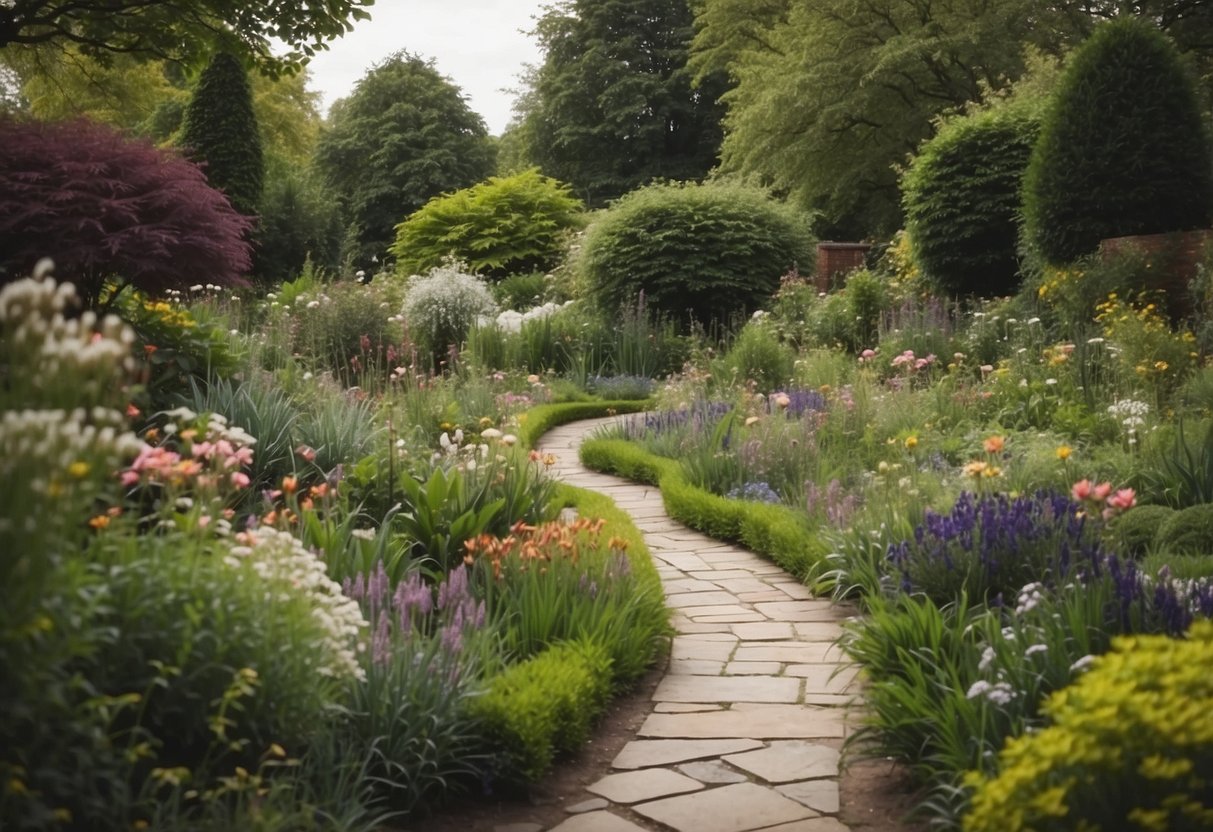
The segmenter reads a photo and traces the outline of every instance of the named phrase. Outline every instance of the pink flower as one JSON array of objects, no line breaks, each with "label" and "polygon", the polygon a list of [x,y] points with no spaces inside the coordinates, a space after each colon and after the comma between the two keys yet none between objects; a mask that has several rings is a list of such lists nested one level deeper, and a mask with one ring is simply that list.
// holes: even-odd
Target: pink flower
[{"label": "pink flower", "polygon": [[1104,501],[1112,491],[1112,485],[1108,482],[1104,482],[1095,486],[1092,492],[1092,496],[1095,501]]},{"label": "pink flower", "polygon": [[1084,479],[1075,483],[1072,487],[1071,492],[1073,497],[1079,501],[1084,501],[1090,498],[1092,490],[1092,484],[1089,479]]},{"label": "pink flower", "polygon": [[1128,510],[1136,505],[1135,491],[1131,488],[1125,488],[1117,491],[1107,498],[1107,502],[1110,507],[1121,511]]},{"label": "pink flower", "polygon": [[242,472],[238,471],[232,473],[230,476],[232,484],[237,488],[244,488],[249,486],[250,482],[249,476]]}]

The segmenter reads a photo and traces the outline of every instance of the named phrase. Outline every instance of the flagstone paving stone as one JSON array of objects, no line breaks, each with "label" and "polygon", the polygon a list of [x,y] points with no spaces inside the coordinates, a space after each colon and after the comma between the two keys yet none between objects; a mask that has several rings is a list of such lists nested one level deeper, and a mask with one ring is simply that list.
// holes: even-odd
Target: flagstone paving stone
[{"label": "flagstone paving stone", "polygon": [[740,783],[718,787],[694,794],[667,798],[634,806],[636,812],[682,832],[703,832],[706,828],[716,832],[742,832],[810,817],[816,814],[813,810],[772,790],[753,783]]},{"label": "flagstone paving stone", "polygon": [[632,771],[608,775],[587,787],[588,791],[598,794],[615,803],[628,804],[689,792],[702,790],[705,786],[702,782],[677,772],[666,769],[657,768]]},{"label": "flagstone paving stone", "polygon": [[[656,829],[700,832],[849,832],[838,819],[839,744],[848,732],[847,704],[855,701],[861,682],[836,643],[854,609],[821,599],[771,561],[689,529],[667,516],[660,489],[589,472],[577,460],[578,445],[608,418],[561,426],[544,436],[540,448],[558,456],[552,472],[565,481],[607,495],[632,517],[644,536],[662,583],[674,636],[665,675],[653,694],[654,706],[636,735],[612,761],[612,770],[570,804],[571,815],[548,832],[633,832]],[[538,827],[497,828],[497,832],[541,832]]]}]

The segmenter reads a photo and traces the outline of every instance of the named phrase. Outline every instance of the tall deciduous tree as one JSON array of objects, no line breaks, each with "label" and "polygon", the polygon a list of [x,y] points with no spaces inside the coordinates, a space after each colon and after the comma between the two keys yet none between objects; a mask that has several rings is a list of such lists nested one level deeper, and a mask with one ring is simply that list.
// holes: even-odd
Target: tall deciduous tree
[{"label": "tall deciduous tree", "polygon": [[696,88],[687,65],[694,18],[686,0],[562,0],[541,18],[536,31],[546,56],[533,79],[533,94],[525,103],[524,131],[532,159],[549,175],[572,184],[577,194],[590,204],[601,204],[655,178],[686,180],[700,178],[715,165],[721,136],[720,120],[724,110],[717,101],[725,86],[723,74],[707,75]]},{"label": "tall deciduous tree", "polygon": [[424,59],[402,52],[373,67],[359,82],[350,96],[333,104],[328,127],[319,140],[315,163],[341,199],[350,229],[346,254],[365,267],[373,257],[382,257],[395,239],[395,226],[437,194],[461,189],[488,177],[494,171],[494,152],[482,118],[470,109],[459,89]]},{"label": "tall deciduous tree", "polygon": [[252,0],[246,3],[235,0],[8,0],[0,3],[0,49],[12,44],[73,43],[85,54],[103,58],[120,53],[189,63],[217,48],[249,56],[263,71],[273,74],[298,70],[308,58],[351,29],[353,20],[368,19],[373,0]]},{"label": "tall deciduous tree", "polygon": [[823,0],[811,3],[762,0],[753,15],[741,0],[704,0],[697,19],[697,71],[729,70],[737,86],[725,95],[728,111],[722,156],[723,168],[758,176],[804,205],[824,212],[827,233],[858,236],[889,233],[900,224],[896,169],[933,130],[932,121],[941,113],[981,99],[988,89],[1000,89],[1023,71],[1023,45],[1052,37],[1050,4],[1036,0],[994,0],[977,3],[966,0]]},{"label": "tall deciduous tree", "polygon": [[243,214],[251,215],[257,212],[264,181],[264,162],[260,135],[246,72],[237,59],[229,53],[217,53],[200,76],[186,111],[181,143],[194,160],[203,164],[209,184],[225,192],[234,207]]}]

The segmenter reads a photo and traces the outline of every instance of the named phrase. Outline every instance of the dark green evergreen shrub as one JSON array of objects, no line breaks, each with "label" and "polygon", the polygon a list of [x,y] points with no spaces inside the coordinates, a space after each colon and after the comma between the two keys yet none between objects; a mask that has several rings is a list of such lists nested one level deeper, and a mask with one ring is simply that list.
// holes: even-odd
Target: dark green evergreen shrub
[{"label": "dark green evergreen shrub", "polygon": [[261,139],[246,71],[238,60],[229,53],[217,53],[201,75],[185,113],[181,142],[193,160],[202,164],[209,183],[224,192],[235,209],[246,215],[257,214],[262,193],[265,173]]},{"label": "dark green evergreen shrub", "polygon": [[1074,54],[1045,115],[1024,181],[1025,230],[1028,241],[1048,263],[1063,264],[1095,250],[1103,238],[1205,228],[1213,215],[1213,152],[1194,86],[1173,43],[1149,23],[1127,15],[1102,25]]},{"label": "dark green evergreen shrub", "polygon": [[1156,505],[1143,505],[1134,508],[1115,519],[1113,529],[1121,550],[1125,555],[1140,556],[1153,547],[1161,526],[1176,513],[1171,507]]},{"label": "dark green evergreen shrub", "polygon": [[614,310],[635,305],[641,292],[649,309],[685,322],[726,322],[762,307],[779,286],[780,277],[794,267],[807,268],[812,262],[812,240],[805,217],[760,189],[731,183],[655,184],[627,194],[599,217],[587,230],[577,267],[603,309]]},{"label": "dark green evergreen shrub", "polygon": [[1192,506],[1174,513],[1159,527],[1156,543],[1160,550],[1171,553],[1213,554],[1213,502]]},{"label": "dark green evergreen shrub", "polygon": [[901,183],[908,231],[915,243],[914,255],[921,270],[943,290],[952,295],[994,296],[1014,293],[1018,282],[1017,242],[1021,184],[1039,129],[1039,120],[1017,107],[965,116],[949,122],[921,148]]},{"label": "dark green evergreen shrub", "polygon": [[545,271],[555,266],[563,255],[567,231],[584,225],[582,202],[571,195],[567,186],[533,169],[507,177],[493,177],[469,188],[435,197],[397,226],[396,240],[391,250],[397,259],[398,268],[404,275],[424,273],[452,255],[468,265],[474,273],[500,279],[511,273]]},{"label": "dark green evergreen shrub", "polygon": [[340,249],[343,232],[339,211],[330,192],[304,172],[282,165],[269,179],[265,188],[260,209],[260,220],[255,235],[254,273],[263,284],[270,285],[293,280],[302,273],[306,262],[328,274],[333,274],[339,266]]},{"label": "dark green evergreen shrub", "polygon": [[531,273],[511,275],[493,284],[490,288],[500,308],[521,311],[526,311],[542,304],[547,285],[546,276],[542,273]]}]

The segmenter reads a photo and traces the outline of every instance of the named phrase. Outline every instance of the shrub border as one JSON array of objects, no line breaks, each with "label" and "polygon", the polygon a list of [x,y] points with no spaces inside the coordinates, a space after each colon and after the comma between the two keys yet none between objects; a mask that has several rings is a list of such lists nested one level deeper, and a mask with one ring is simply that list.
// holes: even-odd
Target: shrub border
[{"label": "shrub border", "polygon": [[607,401],[585,401],[544,404],[535,406],[527,410],[520,419],[518,434],[521,442],[527,447],[534,447],[543,434],[556,427],[572,422],[618,414],[642,412],[651,408],[654,403],[650,400],[611,400]]},{"label": "shrub border", "polygon": [[813,585],[825,572],[828,549],[796,513],[786,507],[724,498],[693,485],[685,477],[678,461],[648,453],[628,441],[616,439],[592,439],[581,444],[580,457],[583,464],[594,470],[657,486],[660,490],[665,507],[671,517],[718,540],[740,543],[750,550],[768,558],[806,584]]}]

